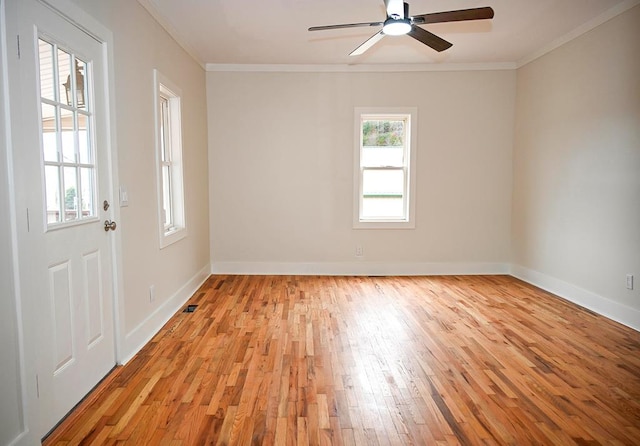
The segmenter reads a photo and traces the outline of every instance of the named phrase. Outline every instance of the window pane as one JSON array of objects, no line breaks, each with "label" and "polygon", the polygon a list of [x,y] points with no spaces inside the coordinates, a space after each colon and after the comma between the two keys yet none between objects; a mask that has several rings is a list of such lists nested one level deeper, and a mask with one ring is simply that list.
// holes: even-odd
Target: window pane
[{"label": "window pane", "polygon": [[64,108],[60,108],[60,113],[61,117],[60,121],[61,125],[61,134],[62,148],[63,162],[72,163],[76,161],[75,152],[74,125],[73,119],[74,113]]},{"label": "window pane", "polygon": [[162,168],[163,178],[163,199],[164,221],[164,226],[167,227],[172,225],[173,221],[171,201],[171,183],[170,166],[164,164]]},{"label": "window pane", "polygon": [[404,171],[399,169],[397,170],[365,170],[363,172],[363,196],[361,217],[370,219],[381,218],[400,218],[404,217]]},{"label": "window pane", "polygon": [[81,204],[82,218],[91,217],[95,215],[94,198],[94,168],[81,168],[80,172],[81,178]]},{"label": "window pane", "polygon": [[363,147],[361,155],[361,165],[364,167],[383,167],[387,166],[402,167],[404,160],[404,147],[400,146],[374,146],[372,147]]},{"label": "window pane", "polygon": [[45,166],[46,201],[47,213],[47,223],[56,223],[61,222],[60,205],[60,195],[59,168],[56,166]]},{"label": "window pane", "polygon": [[362,146],[404,146],[404,120],[364,120],[362,124]]},{"label": "window pane", "polygon": [[164,162],[170,160],[169,151],[170,149],[168,140],[169,122],[169,112],[168,108],[169,106],[169,102],[167,98],[161,97],[160,100],[161,101],[160,108],[160,133],[161,155],[161,160]]},{"label": "window pane", "polygon": [[361,217],[366,219],[387,218],[392,218],[399,219],[404,218],[404,200],[401,198],[363,198],[362,209],[362,213]]},{"label": "window pane", "polygon": [[363,172],[363,197],[381,196],[388,197],[392,196],[397,197],[402,197],[404,190],[404,171],[399,169],[397,170],[369,170],[365,169]]},{"label": "window pane", "polygon": [[58,49],[57,56],[58,54],[58,81],[60,85],[61,96],[59,100],[61,103],[65,103],[72,106],[72,82],[70,76],[71,56],[65,51]]},{"label": "window pane", "polygon": [[64,167],[64,185],[65,189],[64,208],[65,221],[68,221],[77,219],[78,202],[77,191],[77,167]]},{"label": "window pane", "polygon": [[56,131],[57,127],[56,122],[56,107],[43,103],[41,108],[42,110],[42,138],[44,161],[58,161],[57,139],[57,135]]},{"label": "window pane", "polygon": [[40,73],[40,77],[41,97],[54,101],[55,99],[54,80],[53,57],[53,46],[43,40],[39,40],[39,51]]},{"label": "window pane", "polygon": [[89,98],[88,89],[89,82],[87,80],[87,63],[80,59],[76,58],[76,98],[77,100],[76,105],[78,109],[88,110],[88,102]]},{"label": "window pane", "polygon": [[80,113],[79,112],[77,116],[78,122],[78,128],[79,150],[79,162],[82,164],[90,164],[92,161],[90,139],[88,124],[89,126],[89,120],[87,116]]}]

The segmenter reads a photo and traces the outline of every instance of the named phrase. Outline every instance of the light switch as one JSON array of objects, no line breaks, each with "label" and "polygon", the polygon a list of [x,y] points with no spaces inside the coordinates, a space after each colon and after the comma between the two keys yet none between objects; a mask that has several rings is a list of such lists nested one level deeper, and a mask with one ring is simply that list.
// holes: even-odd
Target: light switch
[{"label": "light switch", "polygon": [[125,186],[120,186],[119,191],[119,195],[120,207],[127,207],[129,203],[128,196],[128,192]]}]

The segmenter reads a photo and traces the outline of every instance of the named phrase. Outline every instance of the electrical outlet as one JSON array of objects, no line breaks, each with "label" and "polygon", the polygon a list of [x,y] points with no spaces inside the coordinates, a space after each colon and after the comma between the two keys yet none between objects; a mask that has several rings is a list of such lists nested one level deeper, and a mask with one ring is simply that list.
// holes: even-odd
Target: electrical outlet
[{"label": "electrical outlet", "polygon": [[358,257],[363,257],[363,247],[361,245],[357,245],[355,251],[355,256]]},{"label": "electrical outlet", "polygon": [[154,302],[156,297],[155,292],[155,285],[151,285],[149,288],[149,295],[150,303],[152,303]]},{"label": "electrical outlet", "polygon": [[629,290],[633,290],[633,288],[634,276],[631,274],[627,274],[626,277],[626,288]]}]

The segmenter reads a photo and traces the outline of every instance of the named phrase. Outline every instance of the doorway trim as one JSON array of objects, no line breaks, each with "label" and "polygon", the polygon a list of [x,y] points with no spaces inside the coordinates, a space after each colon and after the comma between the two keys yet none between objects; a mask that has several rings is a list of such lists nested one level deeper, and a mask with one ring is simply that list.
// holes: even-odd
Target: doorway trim
[{"label": "doorway trim", "polygon": [[10,54],[13,54],[14,47],[8,43],[11,36],[9,22],[6,17],[11,17],[17,7],[14,3],[10,6],[6,0],[0,0],[0,23],[3,29],[0,33],[0,96],[5,98],[0,105],[0,130],[4,136],[0,142],[0,153],[4,158],[0,164],[4,169],[7,175],[6,182],[7,190],[2,192],[8,205],[8,209],[6,221],[9,225],[7,233],[10,239],[10,270],[7,275],[11,280],[10,288],[13,314],[15,325],[15,342],[13,346],[16,350],[17,362],[17,379],[18,425],[19,432],[10,444],[11,446],[20,444],[27,441],[28,430],[27,395],[24,333],[22,315],[23,314],[20,297],[20,284],[17,231],[17,222],[14,174],[13,169],[13,123],[11,116],[10,88],[11,70],[9,66]]}]

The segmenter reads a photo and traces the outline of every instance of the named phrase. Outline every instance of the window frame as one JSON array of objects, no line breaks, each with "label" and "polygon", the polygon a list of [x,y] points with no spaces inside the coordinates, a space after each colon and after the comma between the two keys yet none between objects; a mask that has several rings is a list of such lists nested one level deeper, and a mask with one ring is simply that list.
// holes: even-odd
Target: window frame
[{"label": "window frame", "polygon": [[[40,129],[40,154],[43,201],[43,215],[44,231],[47,232],[100,221],[98,206],[98,160],[95,141],[96,130],[93,90],[93,63],[78,51],[70,48],[47,35],[39,33],[37,37],[38,47],[37,70],[37,93],[39,98],[38,117]],[[55,109],[53,117],[57,160],[46,159],[45,151],[45,131],[43,125],[43,105]],[[47,98],[43,95],[41,42],[50,46],[52,77],[50,84],[52,97]],[[48,168],[56,169],[56,175],[58,208],[56,221],[50,221],[49,214],[53,211],[49,207],[50,191],[47,172]],[[69,84],[73,100],[71,104],[63,99],[67,93],[60,87],[65,86],[60,78],[60,51],[69,56]],[[71,119],[72,129],[71,142],[73,146],[73,160],[64,159],[63,138],[69,130],[62,130],[63,110]],[[83,65],[83,73],[84,104],[79,104],[76,93],[78,76],[74,70],[79,60]],[[84,116],[84,127],[85,161],[80,153],[81,139],[80,116]],[[66,195],[70,187],[74,188],[74,209],[66,209]],[[66,188],[66,169],[74,169],[74,185]],[[86,216],[83,207],[85,200],[90,202],[90,208]],[[75,218],[67,218],[67,212],[75,212]],[[89,186],[88,195],[83,190],[84,186]],[[88,176],[83,179],[83,170]]]},{"label": "window frame", "polygon": [[[156,69],[154,69],[154,78],[155,142],[156,148],[156,174],[159,235],[160,249],[164,248],[186,237],[187,229],[185,213],[182,142],[181,89]],[[170,221],[166,223],[165,203],[169,204]],[[166,171],[169,185],[165,184],[165,172]]]},{"label": "window frame", "polygon": [[[417,145],[417,126],[418,112],[417,107],[354,107],[354,176],[353,229],[415,229],[416,178],[415,172]],[[362,127],[364,120],[406,119],[405,134],[405,153],[403,166],[386,166],[368,167],[362,165]],[[398,219],[390,218],[362,218],[363,202],[363,175],[365,170],[403,170],[405,174],[403,197],[404,216]]]}]

